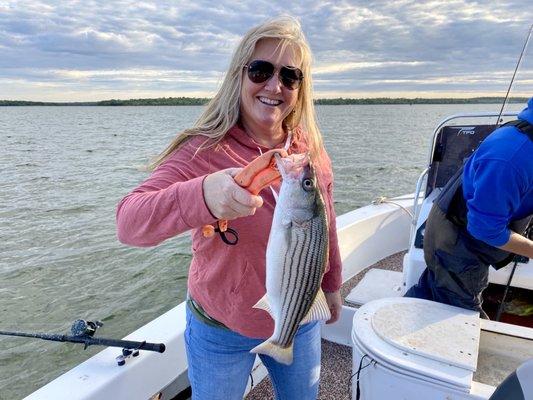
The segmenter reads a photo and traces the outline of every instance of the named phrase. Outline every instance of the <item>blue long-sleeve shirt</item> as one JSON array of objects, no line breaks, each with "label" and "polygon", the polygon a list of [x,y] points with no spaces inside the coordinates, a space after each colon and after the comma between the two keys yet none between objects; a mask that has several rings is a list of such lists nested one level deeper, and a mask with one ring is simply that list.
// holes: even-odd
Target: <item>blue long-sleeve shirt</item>
[{"label": "blue long-sleeve shirt", "polygon": [[[479,147],[466,162],[463,175],[463,193],[467,203],[468,213],[468,230],[471,235],[493,246],[502,246],[508,242],[511,232],[509,228],[509,223],[533,214],[533,141],[513,126],[499,128],[486,138]],[[525,120],[533,125],[533,96],[528,102],[528,106],[518,115],[518,119]]]}]

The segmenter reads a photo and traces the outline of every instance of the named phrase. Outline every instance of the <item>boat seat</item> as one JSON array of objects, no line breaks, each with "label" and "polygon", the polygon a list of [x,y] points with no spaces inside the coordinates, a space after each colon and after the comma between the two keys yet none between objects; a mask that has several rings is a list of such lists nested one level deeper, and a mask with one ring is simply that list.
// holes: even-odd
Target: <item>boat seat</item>
[{"label": "boat seat", "polygon": [[426,221],[432,206],[433,202],[445,185],[486,137],[496,129],[496,125],[466,125],[457,126],[443,126],[436,134],[434,147],[431,155],[423,201],[419,209],[418,216],[414,230],[414,237],[411,238],[409,250],[404,260],[403,273],[403,293],[418,282],[420,276],[426,267],[423,251],[423,243]]},{"label": "boat seat", "polygon": [[530,359],[521,365],[502,382],[497,388],[489,400],[507,400],[511,399],[516,400],[533,400],[533,359]]},{"label": "boat seat", "polygon": [[436,188],[442,188],[462,165],[467,158],[476,150],[484,139],[497,128],[497,125],[472,125],[470,126],[445,126],[441,128],[437,134],[435,145],[431,158],[431,162],[428,173],[428,178],[425,193],[425,198]]}]

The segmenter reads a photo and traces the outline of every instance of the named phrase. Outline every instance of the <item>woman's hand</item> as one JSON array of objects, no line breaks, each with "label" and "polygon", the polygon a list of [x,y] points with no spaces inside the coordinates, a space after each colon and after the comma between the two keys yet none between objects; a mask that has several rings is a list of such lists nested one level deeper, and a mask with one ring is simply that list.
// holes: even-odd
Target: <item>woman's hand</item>
[{"label": "woman's hand", "polygon": [[206,204],[210,211],[216,218],[230,220],[240,217],[254,215],[256,208],[261,207],[263,203],[262,197],[250,194],[246,189],[241,187],[235,182],[233,178],[243,168],[230,168],[210,174],[203,180],[203,193]]},{"label": "woman's hand", "polygon": [[331,314],[331,318],[325,324],[332,324],[339,320],[342,308],[342,299],[340,294],[340,290],[333,292],[324,292]]}]

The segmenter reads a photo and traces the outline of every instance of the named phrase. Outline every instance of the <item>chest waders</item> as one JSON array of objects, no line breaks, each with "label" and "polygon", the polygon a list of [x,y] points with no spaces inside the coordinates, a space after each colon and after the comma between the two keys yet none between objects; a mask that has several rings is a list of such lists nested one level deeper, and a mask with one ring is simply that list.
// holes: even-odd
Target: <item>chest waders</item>
[{"label": "chest waders", "polygon": [[[478,311],[486,318],[486,315],[481,308],[481,293],[488,285],[488,269],[491,264],[498,270],[512,261],[515,255],[490,245],[473,237],[467,230],[467,206],[463,194],[462,186],[463,168],[460,168],[450,179],[434,202],[426,223],[424,239],[424,257],[427,265],[417,285],[408,290],[405,296],[423,298]],[[515,232],[523,234],[533,219],[529,216],[522,219],[510,222],[509,228]],[[514,125],[533,140],[533,126],[523,121],[512,121],[507,125]]]}]

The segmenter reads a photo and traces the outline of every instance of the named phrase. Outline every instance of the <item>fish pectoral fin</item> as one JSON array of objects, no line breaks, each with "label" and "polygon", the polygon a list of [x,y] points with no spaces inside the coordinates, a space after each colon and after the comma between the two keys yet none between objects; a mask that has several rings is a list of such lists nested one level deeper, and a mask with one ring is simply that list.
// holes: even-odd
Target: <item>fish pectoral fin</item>
[{"label": "fish pectoral fin", "polygon": [[300,324],[303,324],[319,320],[329,320],[331,317],[331,313],[328,305],[323,290],[319,289],[314,302],[311,308]]},{"label": "fish pectoral fin", "polygon": [[267,295],[266,294],[252,307],[255,308],[261,309],[267,312],[272,316],[272,312],[268,299]]},{"label": "fish pectoral fin", "polygon": [[262,354],[267,355],[273,358],[278,362],[283,364],[288,365],[292,364],[293,360],[293,342],[287,347],[282,347],[268,339],[251,350],[250,351],[251,353]]}]

